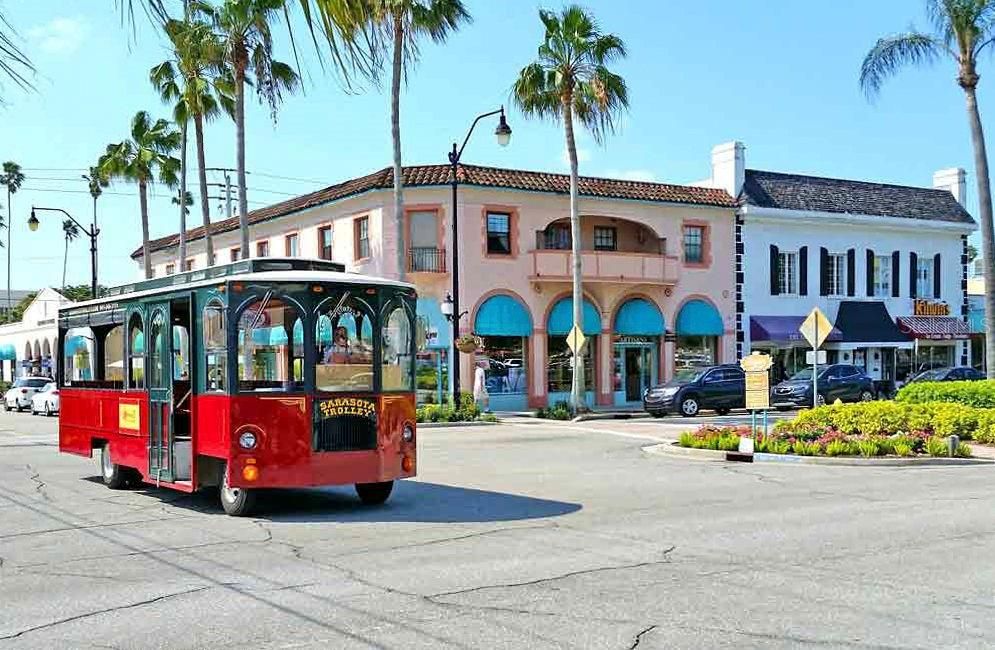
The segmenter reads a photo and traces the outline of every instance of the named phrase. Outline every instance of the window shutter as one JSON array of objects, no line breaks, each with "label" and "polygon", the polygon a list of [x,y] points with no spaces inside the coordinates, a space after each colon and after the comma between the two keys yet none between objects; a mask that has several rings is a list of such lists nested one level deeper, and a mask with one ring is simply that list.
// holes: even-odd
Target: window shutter
[{"label": "window shutter", "polygon": [[942,286],[941,277],[941,255],[938,253],[934,255],[933,272],[933,295],[934,299],[940,299]]},{"label": "window shutter", "polygon": [[917,297],[917,277],[918,263],[917,254],[914,252],[910,252],[909,259],[910,270],[909,273],[910,284],[909,291],[909,296],[913,299]]},{"label": "window shutter", "polygon": [[804,296],[808,295],[808,271],[807,246],[803,246],[799,249],[798,258],[798,279],[799,295]]},{"label": "window shutter", "polygon": [[874,283],[875,261],[875,254],[873,250],[867,248],[866,253],[866,294],[869,298],[874,296]]},{"label": "window shutter", "polygon": [[820,296],[827,296],[829,293],[829,256],[828,249],[824,247],[820,247]]},{"label": "window shutter", "polygon": [[892,283],[892,297],[900,297],[900,252],[895,250],[892,254],[891,285]]},{"label": "window shutter", "polygon": [[779,251],[778,246],[770,245],[770,291],[771,295],[779,295]]},{"label": "window shutter", "polygon": [[855,296],[856,274],[856,262],[855,249],[852,248],[847,250],[847,286],[846,288],[847,296],[851,297]]}]

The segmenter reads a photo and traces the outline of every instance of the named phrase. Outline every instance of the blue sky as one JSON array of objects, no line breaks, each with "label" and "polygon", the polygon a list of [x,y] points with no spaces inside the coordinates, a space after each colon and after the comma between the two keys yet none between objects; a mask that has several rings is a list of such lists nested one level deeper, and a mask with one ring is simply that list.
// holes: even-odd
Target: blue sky
[{"label": "blue sky", "polygon": [[[861,59],[877,37],[924,22],[918,0],[838,0],[829,4],[788,0],[702,0],[693,3],[670,0],[590,0],[586,3],[607,30],[624,38],[630,56],[616,67],[630,85],[631,107],[620,132],[599,147],[588,136],[580,139],[581,173],[684,183],[708,177],[710,147],[735,138],[746,143],[748,167],[928,186],[934,170],[958,165],[968,169],[969,210],[976,205],[972,156],[962,93],[955,83],[952,63],[900,72],[873,103],[866,100],[856,82]],[[65,208],[83,221],[93,210],[84,180],[76,180],[110,142],[122,140],[137,109],[168,116],[148,82],[148,68],[169,56],[163,42],[148,24],[140,23],[136,32],[122,25],[113,0],[31,2],[0,0],[0,4],[38,68],[36,93],[22,93],[6,83],[7,107],[0,107],[0,159],[20,162],[29,178],[14,199],[13,287],[30,289],[61,283],[63,244],[57,215],[43,215],[43,229],[30,234],[25,224],[31,204]],[[246,120],[250,209],[387,166],[391,158],[388,96],[374,87],[347,95],[315,62],[307,49],[305,93],[287,97],[274,126],[266,108],[251,100]],[[561,7],[559,2],[465,0],[475,20],[441,46],[427,43],[402,98],[402,138],[405,164],[444,162],[450,143],[463,135],[475,115],[506,103],[516,72],[533,58],[542,33],[536,9]],[[487,124],[467,147],[465,162],[565,172],[562,130],[555,124],[527,121],[513,110],[508,115],[515,136],[506,150],[495,145]],[[134,278],[138,270],[128,255],[140,242],[137,189],[119,181],[100,199],[101,281],[110,285]],[[208,166],[234,166],[234,127],[226,117],[209,125],[206,147]],[[158,188],[151,205],[152,237],[175,232],[179,218],[165,188]],[[69,282],[89,281],[88,246],[80,240],[69,247]],[[991,61],[984,61],[979,103],[990,134],[995,107]],[[289,58],[285,31],[277,30],[278,48]],[[219,201],[211,200],[214,218],[222,218]]]}]

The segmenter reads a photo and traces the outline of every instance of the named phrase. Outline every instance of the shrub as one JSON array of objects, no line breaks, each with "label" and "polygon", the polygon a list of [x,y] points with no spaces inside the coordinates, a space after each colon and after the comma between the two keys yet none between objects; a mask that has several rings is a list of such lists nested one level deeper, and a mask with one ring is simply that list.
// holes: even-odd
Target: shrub
[{"label": "shrub", "polygon": [[893,451],[895,455],[902,457],[911,456],[915,453],[912,446],[905,442],[894,441],[893,444]]},{"label": "shrub", "polygon": [[813,456],[821,454],[822,448],[818,442],[798,439],[793,443],[792,448],[795,454],[802,456]]},{"label": "shrub", "polygon": [[825,452],[827,456],[838,456],[851,455],[853,452],[851,443],[846,441],[837,439],[838,440],[833,440],[828,443],[825,448]]},{"label": "shrub", "polygon": [[925,443],[925,450],[928,455],[941,457],[948,455],[947,441],[940,437],[934,436],[927,439]]},{"label": "shrub", "polygon": [[881,445],[879,441],[872,438],[862,438],[855,443],[861,456],[868,457],[878,456],[882,451]]},{"label": "shrub", "polygon": [[[467,393],[461,393],[459,403],[459,407],[455,408],[450,404],[423,404],[416,409],[416,421],[420,423],[429,422],[466,422],[481,419],[481,412],[474,400],[472,395]],[[496,417],[489,414],[489,421],[496,421]]]},{"label": "shrub", "polygon": [[902,387],[898,392],[895,400],[905,403],[951,402],[978,408],[995,408],[995,381],[989,380],[979,381],[933,382],[914,382]]},{"label": "shrub", "polygon": [[738,435],[728,434],[718,436],[718,449],[725,451],[737,451],[739,448],[740,437]]},{"label": "shrub", "polygon": [[571,420],[574,416],[573,410],[569,403],[565,401],[558,401],[551,407],[537,409],[536,414],[538,418],[558,420]]},{"label": "shrub", "polygon": [[980,442],[990,444],[995,444],[995,409],[979,411],[976,430],[974,434],[974,439]]}]

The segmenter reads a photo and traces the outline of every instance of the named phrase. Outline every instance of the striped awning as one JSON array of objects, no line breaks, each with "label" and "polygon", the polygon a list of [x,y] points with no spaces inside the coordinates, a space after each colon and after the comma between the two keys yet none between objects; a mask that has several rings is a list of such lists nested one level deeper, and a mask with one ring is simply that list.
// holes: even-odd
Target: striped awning
[{"label": "striped awning", "polygon": [[907,334],[916,339],[939,340],[968,339],[970,333],[969,324],[955,317],[929,316],[918,316],[916,317],[900,317],[896,319],[900,331]]}]

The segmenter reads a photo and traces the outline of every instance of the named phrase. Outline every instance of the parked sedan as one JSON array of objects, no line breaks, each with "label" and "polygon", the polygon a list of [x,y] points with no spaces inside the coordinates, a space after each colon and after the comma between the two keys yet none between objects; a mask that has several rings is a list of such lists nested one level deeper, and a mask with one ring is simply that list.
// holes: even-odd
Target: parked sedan
[{"label": "parked sedan", "polygon": [[[876,396],[873,380],[862,370],[853,365],[843,364],[832,364],[820,370],[818,376],[818,404],[834,403],[837,399],[843,402],[872,401]],[[796,408],[800,406],[811,406],[813,402],[812,371],[810,367],[800,371],[787,380],[780,382],[771,389],[771,406],[780,409]]]},{"label": "parked sedan", "polygon": [[47,416],[51,416],[58,413],[60,409],[60,401],[58,388],[56,382],[51,382],[46,385],[32,397],[31,404],[31,412],[33,416],[42,413]]},{"label": "parked sedan", "polygon": [[941,367],[921,373],[912,379],[911,382],[935,381],[969,381],[982,380],[986,378],[984,373],[971,367]]},{"label": "parked sedan", "polygon": [[14,409],[21,410],[30,408],[32,397],[41,389],[51,382],[51,379],[43,377],[25,377],[16,380],[13,385],[4,395],[4,406],[6,411],[10,411]]},{"label": "parked sedan", "polygon": [[647,389],[643,397],[644,410],[655,417],[660,417],[668,413],[675,413],[690,417],[696,416],[702,409],[712,409],[722,416],[734,408],[743,408],[745,404],[745,374],[737,365],[721,365],[702,369],[692,369],[680,372],[674,379],[660,386]]}]

